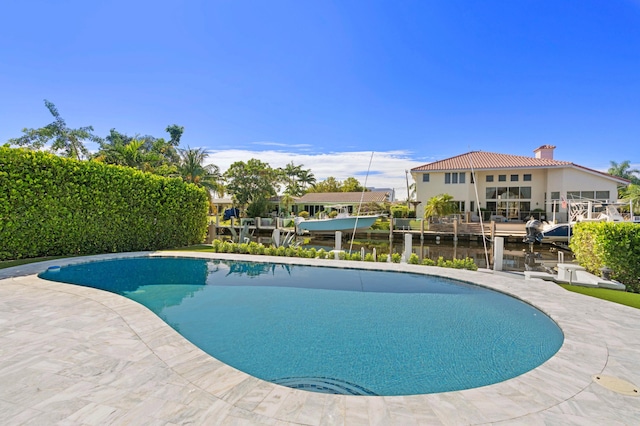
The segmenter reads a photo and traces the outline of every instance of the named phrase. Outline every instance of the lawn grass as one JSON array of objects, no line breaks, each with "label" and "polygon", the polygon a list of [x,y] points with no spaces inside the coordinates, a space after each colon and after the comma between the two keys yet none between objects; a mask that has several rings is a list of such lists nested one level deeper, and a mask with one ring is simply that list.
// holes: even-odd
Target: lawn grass
[{"label": "lawn grass", "polygon": [[30,258],[4,261],[0,261],[0,269],[23,265],[33,263],[64,258],[75,257],[73,256],[51,256],[47,257]]},{"label": "lawn grass", "polygon": [[565,284],[559,284],[567,290],[605,300],[640,309],[640,294],[602,288],[591,288]]}]

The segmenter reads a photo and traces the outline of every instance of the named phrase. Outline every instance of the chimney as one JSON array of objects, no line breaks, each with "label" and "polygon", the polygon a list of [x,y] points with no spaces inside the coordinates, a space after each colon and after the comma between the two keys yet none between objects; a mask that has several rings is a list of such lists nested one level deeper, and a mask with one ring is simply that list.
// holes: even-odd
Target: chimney
[{"label": "chimney", "polygon": [[534,150],[535,156],[535,158],[553,160],[553,152],[556,147],[557,146],[549,145],[544,145]]}]

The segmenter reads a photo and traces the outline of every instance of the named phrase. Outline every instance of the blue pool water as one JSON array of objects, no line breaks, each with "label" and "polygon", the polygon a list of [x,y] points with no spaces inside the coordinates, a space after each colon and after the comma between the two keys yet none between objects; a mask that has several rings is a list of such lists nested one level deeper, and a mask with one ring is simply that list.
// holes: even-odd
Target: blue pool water
[{"label": "blue pool water", "polygon": [[562,332],[552,320],[532,306],[498,292],[443,278],[416,274],[183,258],[128,258],[67,266],[40,274],[45,279],[88,286],[120,294],[145,305],[185,337],[216,358],[251,375],[291,387],[321,392],[374,395],[409,395],[466,389],[496,383],[517,376],[538,366],[558,351],[563,341]]}]

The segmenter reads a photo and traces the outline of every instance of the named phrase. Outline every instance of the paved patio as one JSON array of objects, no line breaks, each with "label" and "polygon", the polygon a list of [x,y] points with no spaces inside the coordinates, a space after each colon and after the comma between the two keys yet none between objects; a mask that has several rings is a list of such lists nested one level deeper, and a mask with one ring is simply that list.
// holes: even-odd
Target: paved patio
[{"label": "paved patio", "polygon": [[[223,424],[308,425],[519,424],[640,425],[640,396],[627,396],[599,385],[593,378],[610,376],[640,386],[640,311],[631,308],[572,293],[552,283],[488,273],[399,264],[357,263],[367,269],[399,270],[444,275],[496,289],[533,304],[553,318],[565,333],[565,342],[557,354],[541,366],[512,380],[480,388],[446,393],[397,397],[363,397],[319,394],[291,389],[262,381],[223,364],[192,345],[146,308],[125,298],[99,290],[41,280],[35,275],[50,266],[132,255],[136,253],[59,260],[0,270],[0,421],[3,425],[28,424],[100,425],[109,424]],[[260,257],[282,263],[354,267],[354,262]],[[160,255],[248,259],[240,255],[165,252]]]}]

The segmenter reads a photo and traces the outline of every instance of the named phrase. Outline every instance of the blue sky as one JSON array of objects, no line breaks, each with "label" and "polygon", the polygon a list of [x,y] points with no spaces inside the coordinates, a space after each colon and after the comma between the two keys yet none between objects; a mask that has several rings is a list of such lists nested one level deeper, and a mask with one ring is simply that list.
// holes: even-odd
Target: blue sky
[{"label": "blue sky", "polygon": [[41,127],[52,121],[42,99],[53,101],[70,127],[92,125],[99,136],[106,136],[111,127],[128,134],[167,136],[163,129],[174,123],[185,127],[183,146],[208,148],[213,162],[225,170],[231,162],[259,158],[277,168],[291,161],[311,169],[317,178],[357,176],[363,183],[372,151],[374,155],[367,185],[398,188],[399,197],[406,196],[405,169],[475,150],[530,156],[539,145],[556,144],[555,158],[606,171],[612,161],[630,160],[636,168],[640,165],[640,0],[379,1],[375,0],[305,1],[255,0],[164,1],[25,1],[3,3],[3,23],[0,27],[0,142],[20,135],[23,127]]}]

